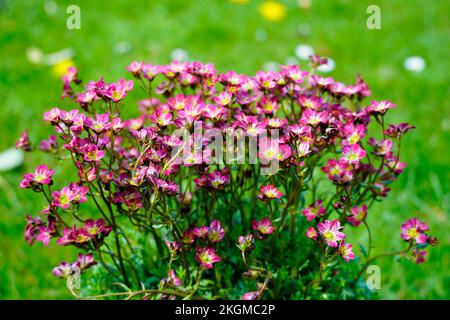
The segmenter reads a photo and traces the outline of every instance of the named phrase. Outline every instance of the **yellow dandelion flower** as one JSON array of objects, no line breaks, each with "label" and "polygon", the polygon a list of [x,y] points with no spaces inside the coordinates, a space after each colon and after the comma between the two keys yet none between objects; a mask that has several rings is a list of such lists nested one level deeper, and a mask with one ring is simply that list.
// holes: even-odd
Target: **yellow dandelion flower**
[{"label": "yellow dandelion flower", "polygon": [[266,1],[260,5],[259,8],[259,12],[264,19],[274,22],[278,22],[282,20],[286,16],[287,12],[286,7],[282,4],[276,1]]}]

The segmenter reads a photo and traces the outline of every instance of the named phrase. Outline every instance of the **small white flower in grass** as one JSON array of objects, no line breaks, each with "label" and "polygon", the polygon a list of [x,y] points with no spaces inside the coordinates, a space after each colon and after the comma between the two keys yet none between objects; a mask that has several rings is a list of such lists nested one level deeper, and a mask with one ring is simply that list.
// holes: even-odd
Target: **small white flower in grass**
[{"label": "small white flower in grass", "polygon": [[266,62],[263,67],[264,70],[267,71],[275,72],[279,71],[279,64],[275,62],[269,62],[271,61],[267,62]]},{"label": "small white flower in grass", "polygon": [[421,72],[425,69],[426,65],[425,61],[422,57],[418,56],[413,56],[406,58],[403,64],[404,68],[409,71],[420,73]]},{"label": "small white flower in grass", "polygon": [[327,63],[319,66],[318,68],[317,66],[317,71],[324,73],[328,73],[334,70],[336,65],[333,59],[327,57]]},{"label": "small white flower in grass", "polygon": [[302,60],[309,60],[309,57],[313,55],[314,55],[314,49],[310,46],[301,44],[296,47],[295,52],[297,57]]},{"label": "small white flower in grass", "polygon": [[170,55],[172,60],[182,62],[188,61],[188,54],[186,50],[179,48],[177,48],[173,50]]},{"label": "small white flower in grass", "polygon": [[9,171],[18,167],[23,163],[24,159],[24,153],[22,150],[18,150],[14,148],[10,148],[0,153],[0,172],[4,172]]},{"label": "small white flower in grass", "polygon": [[42,63],[43,59],[43,53],[41,49],[35,47],[31,47],[26,49],[26,56],[29,62],[33,63],[34,64],[38,64]]}]

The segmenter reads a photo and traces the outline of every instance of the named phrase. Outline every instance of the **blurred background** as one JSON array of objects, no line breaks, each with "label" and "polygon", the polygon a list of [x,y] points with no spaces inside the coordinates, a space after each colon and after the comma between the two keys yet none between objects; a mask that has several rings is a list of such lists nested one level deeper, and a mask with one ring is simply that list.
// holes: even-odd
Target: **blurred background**
[{"label": "blurred background", "polygon": [[[64,282],[51,276],[51,269],[62,260],[73,260],[75,253],[70,248],[44,247],[40,242],[29,248],[23,238],[26,212],[37,215],[44,205],[41,198],[29,191],[20,191],[17,186],[23,174],[42,162],[53,163],[38,153],[22,157],[9,151],[23,130],[28,129],[33,143],[45,138],[53,131],[41,121],[43,112],[54,106],[69,106],[68,102],[60,100],[62,84],[59,78],[71,64],[77,65],[84,82],[104,76],[106,81],[115,81],[121,77],[131,77],[124,68],[133,60],[142,60],[154,64],[168,63],[172,60],[195,60],[214,63],[220,72],[232,69],[240,73],[255,74],[259,69],[271,70],[282,64],[298,63],[307,66],[306,57],[313,52],[333,59],[321,72],[345,83],[352,83],[359,72],[370,86],[374,99],[387,99],[398,105],[388,116],[389,123],[408,122],[418,127],[405,138],[402,148],[402,160],[408,163],[406,171],[392,187],[392,191],[386,201],[376,204],[368,215],[369,224],[373,225],[374,253],[401,248],[400,225],[408,217],[415,216],[428,222],[434,235],[440,239],[440,246],[429,249],[429,261],[421,265],[389,258],[377,261],[381,268],[382,284],[379,294],[382,299],[450,299],[450,273],[448,224],[450,203],[450,156],[449,49],[450,25],[449,20],[450,2],[446,0],[425,1],[417,0],[356,1],[344,0],[207,0],[157,0],[113,1],[0,0],[0,299],[58,299],[71,298]],[[75,3],[80,9],[80,29],[68,29],[67,24],[67,8]],[[369,5],[378,5],[381,16],[381,29],[368,29],[367,24]],[[352,230],[352,242],[366,243],[364,230]],[[137,114],[137,108],[132,103],[136,95],[126,100],[131,115]],[[57,179],[65,179],[61,169],[56,174]]]}]

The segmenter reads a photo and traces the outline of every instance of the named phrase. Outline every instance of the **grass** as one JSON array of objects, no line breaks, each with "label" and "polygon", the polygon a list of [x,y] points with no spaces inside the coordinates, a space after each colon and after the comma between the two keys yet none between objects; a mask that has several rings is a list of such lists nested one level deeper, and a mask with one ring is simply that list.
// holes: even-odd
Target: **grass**
[{"label": "grass", "polygon": [[[59,100],[61,84],[49,66],[31,64],[26,57],[26,48],[37,47],[48,53],[71,47],[75,53],[74,60],[85,80],[106,76],[106,80],[112,81],[127,75],[124,68],[131,60],[144,60],[154,63],[170,62],[170,54],[176,47],[186,50],[191,58],[206,62],[213,62],[220,71],[231,69],[244,73],[254,73],[268,62],[285,63],[287,58],[295,55],[295,47],[302,43],[312,45],[319,54],[332,57],[337,64],[332,76],[343,82],[352,82],[356,73],[362,74],[371,87],[374,99],[389,99],[399,106],[389,114],[389,122],[410,122],[418,127],[406,139],[402,152],[403,161],[408,162],[408,168],[397,182],[387,200],[371,209],[368,219],[374,226],[374,253],[400,248],[399,226],[407,217],[416,216],[429,222],[434,234],[440,239],[440,245],[430,251],[429,261],[421,266],[388,258],[378,261],[382,274],[381,297],[395,299],[450,298],[448,216],[449,208],[450,153],[448,147],[450,125],[448,44],[449,24],[446,14],[450,9],[449,1],[343,1],[313,1],[310,9],[300,9],[295,1],[280,1],[287,6],[287,18],[277,23],[266,21],[257,13],[260,1],[254,0],[245,5],[237,5],[224,0],[202,2],[190,0],[114,2],[105,6],[103,1],[86,1],[81,4],[81,30],[66,29],[66,8],[73,1],[57,1],[57,11],[51,16],[43,8],[52,1],[22,1],[2,0],[0,4],[0,130],[0,150],[12,147],[22,130],[29,128],[33,142],[45,137],[51,132],[40,120],[44,111],[55,105],[68,105]],[[21,168],[0,174],[0,299],[27,299],[70,298],[64,284],[50,274],[51,268],[62,260],[72,259],[75,253],[67,248],[44,248],[40,243],[30,248],[23,240],[24,218],[26,212],[37,213],[44,204],[30,192],[18,192],[17,185],[22,175],[45,158],[29,157]],[[382,30],[366,29],[367,8],[370,3],[381,7]],[[405,58],[413,55],[422,56],[427,63],[426,71],[416,74],[404,70],[402,64]],[[365,243],[366,237],[361,228],[353,236],[354,241]]]}]

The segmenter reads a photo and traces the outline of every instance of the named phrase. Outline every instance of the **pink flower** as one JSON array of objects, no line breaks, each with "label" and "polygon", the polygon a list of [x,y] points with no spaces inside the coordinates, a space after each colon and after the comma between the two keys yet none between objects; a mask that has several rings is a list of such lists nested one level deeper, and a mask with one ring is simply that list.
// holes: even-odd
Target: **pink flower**
[{"label": "pink flower", "polygon": [[133,81],[126,81],[123,79],[118,79],[120,80],[116,83],[108,84],[106,90],[103,91],[104,96],[111,99],[112,101],[117,102],[121,101],[127,94],[128,91],[132,90],[133,86]]},{"label": "pink flower", "polygon": [[37,238],[40,233],[40,228],[44,226],[43,222],[39,216],[34,218],[33,218],[28,214],[27,213],[26,218],[27,224],[26,224],[24,236],[25,236],[25,240],[31,245],[33,245]]},{"label": "pink flower", "polygon": [[127,70],[133,74],[133,76],[138,77],[142,72],[142,68],[144,64],[143,62],[142,62],[135,61],[131,62],[129,66],[126,67]]},{"label": "pink flower", "polygon": [[87,233],[90,237],[94,237],[99,238],[106,237],[112,230],[111,226],[106,226],[106,224],[104,220],[100,218],[97,220],[89,219],[85,221],[84,228]]},{"label": "pink flower", "polygon": [[401,227],[401,237],[406,241],[414,241],[418,244],[421,244],[427,242],[428,237],[424,233],[424,232],[429,230],[429,228],[426,223],[425,223],[421,221],[416,218],[414,218],[407,220]]},{"label": "pink flower", "polygon": [[347,221],[351,224],[357,228],[366,217],[367,215],[367,205],[363,205],[360,207],[355,207],[350,210],[351,214],[351,216],[347,217]]},{"label": "pink flower", "polygon": [[40,143],[39,149],[42,151],[46,152],[50,152],[57,149],[58,145],[57,144],[57,138],[55,135],[51,135],[47,140],[42,140]]},{"label": "pink flower", "polygon": [[275,230],[269,218],[265,217],[259,221],[255,220],[253,220],[251,225],[253,230],[257,231],[257,235],[258,239],[263,239],[267,236],[271,234]]},{"label": "pink flower", "polygon": [[322,171],[328,174],[328,178],[334,182],[334,183],[341,184],[349,182],[353,179],[353,172],[349,164],[344,159],[340,159],[339,161],[334,159],[330,159],[327,164],[327,165],[322,167]]},{"label": "pink flower", "polygon": [[416,248],[412,250],[412,256],[414,257],[415,261],[415,263],[419,264],[422,263],[426,261],[426,257],[427,253],[426,251],[422,251]]},{"label": "pink flower", "polygon": [[366,151],[359,146],[359,144],[354,144],[352,145],[347,145],[343,146],[342,151],[343,157],[342,159],[347,162],[351,164],[358,164],[362,158],[364,158],[366,154]]},{"label": "pink flower", "polygon": [[39,233],[36,239],[37,241],[41,241],[47,247],[56,230],[53,225],[53,227],[39,227]]},{"label": "pink flower", "polygon": [[396,106],[392,103],[386,100],[382,100],[384,101],[372,101],[369,107],[367,107],[367,110],[369,113],[377,115],[378,114],[384,115],[388,110],[395,107]]},{"label": "pink flower", "polygon": [[45,112],[44,115],[44,120],[53,124],[58,123],[60,116],[61,110],[57,108],[52,108],[49,112]]},{"label": "pink flower", "polygon": [[177,277],[175,272],[172,268],[169,273],[167,278],[161,280],[161,283],[170,287],[179,287],[183,284],[182,283],[181,279]]},{"label": "pink flower", "polygon": [[75,196],[74,192],[68,187],[65,187],[60,190],[62,191],[54,191],[52,194],[53,200],[52,204],[63,209],[67,209],[69,208],[72,201],[74,200]]},{"label": "pink flower", "polygon": [[213,101],[220,106],[222,106],[222,107],[230,105],[232,103],[232,99],[233,97],[231,93],[224,91],[222,91],[219,95],[213,98]]},{"label": "pink flower", "polygon": [[99,149],[96,145],[92,144],[88,145],[89,146],[84,147],[82,151],[83,151],[84,155],[83,159],[88,162],[96,162],[100,160],[104,157],[105,153],[105,151]]},{"label": "pink flower", "polygon": [[210,269],[212,268],[214,263],[221,261],[221,258],[215,253],[215,249],[210,247],[200,248],[202,247],[197,246],[196,248],[197,254],[196,252],[195,259],[206,269]]},{"label": "pink flower", "polygon": [[87,194],[89,190],[88,187],[82,186],[79,185],[74,183],[70,183],[69,187],[73,194],[73,196],[72,203],[77,204],[79,204],[87,201],[87,199],[86,194]]},{"label": "pink flower", "polygon": [[225,230],[222,227],[219,220],[213,220],[210,225],[207,234],[208,240],[213,243],[215,242],[219,242],[223,240],[225,234]]},{"label": "pink flower", "polygon": [[356,125],[356,126],[352,123],[347,123],[342,129],[342,131],[347,143],[351,145],[354,144],[358,143],[365,135],[366,129],[366,127],[360,124]]},{"label": "pink flower", "polygon": [[31,142],[30,142],[27,130],[25,130],[21,135],[19,139],[16,143],[15,145],[16,149],[21,149],[25,151],[30,151],[32,150],[31,146]]},{"label": "pink flower", "polygon": [[374,153],[375,155],[384,156],[391,154],[393,144],[392,140],[389,139],[377,141],[373,138],[370,138],[368,144],[374,147]]},{"label": "pink flower", "polygon": [[87,118],[86,121],[85,125],[97,133],[101,133],[107,130],[111,127],[111,125],[109,121],[109,114],[95,114],[95,119]]},{"label": "pink flower", "polygon": [[247,292],[242,296],[242,300],[255,300],[259,299],[260,295],[260,292],[258,291],[254,291],[252,292]]},{"label": "pink flower", "polygon": [[309,125],[313,127],[317,127],[318,125],[322,123],[324,124],[328,123],[329,119],[329,115],[327,111],[325,111],[317,112],[311,109],[306,109],[303,113],[299,123],[302,125]]},{"label": "pink flower", "polygon": [[352,252],[352,248],[353,246],[351,244],[347,243],[344,241],[342,241],[339,246],[338,251],[339,253],[343,258],[346,262],[350,262],[349,261],[354,259],[355,257],[354,253]]},{"label": "pink flower", "polygon": [[225,169],[221,171],[217,170],[212,173],[208,174],[207,179],[208,184],[213,188],[216,189],[224,189],[225,185],[227,185],[230,181],[230,179],[229,172]]},{"label": "pink flower", "polygon": [[338,247],[338,242],[344,239],[346,235],[342,232],[339,231],[343,228],[342,227],[338,219],[332,221],[326,220],[322,223],[318,223],[317,227],[320,234],[328,246],[333,247]]},{"label": "pink flower", "polygon": [[252,251],[255,247],[254,242],[254,238],[252,234],[249,234],[245,236],[239,236],[237,245],[239,249],[243,252],[247,252]]},{"label": "pink flower", "polygon": [[197,238],[200,239],[206,239],[207,233],[208,235],[209,228],[206,226],[199,226],[201,227],[194,228],[192,231],[193,235]]},{"label": "pink flower", "polygon": [[257,110],[260,112],[264,114],[269,114],[269,115],[274,113],[278,110],[279,106],[277,102],[279,100],[276,97],[270,98],[263,96],[257,105]]},{"label": "pink flower", "polygon": [[300,95],[297,101],[300,106],[306,109],[311,109],[315,110],[319,109],[322,105],[322,100],[320,97],[314,96]]},{"label": "pink flower", "polygon": [[80,253],[77,258],[77,261],[73,264],[78,267],[79,267],[81,271],[82,271],[91,267],[92,266],[96,265],[97,263],[94,258],[92,253],[86,254]]},{"label": "pink flower", "polygon": [[410,130],[414,129],[415,127],[416,126],[412,126],[407,123],[401,123],[397,125],[389,125],[389,127],[384,133],[388,136],[394,138],[400,138]]},{"label": "pink flower", "polygon": [[318,199],[315,203],[307,207],[307,208],[303,210],[303,215],[308,219],[306,220],[311,221],[316,218],[325,214],[325,209],[322,205],[323,201],[320,199]]},{"label": "pink flower", "polygon": [[61,278],[66,278],[76,273],[78,267],[72,264],[68,263],[64,261],[65,262],[61,262],[57,267],[53,268],[52,273],[55,276]]},{"label": "pink flower", "polygon": [[278,199],[282,197],[283,195],[283,193],[278,190],[275,186],[271,185],[266,185],[268,186],[261,186],[260,190],[260,194],[258,195],[258,199],[262,201],[269,201],[274,199]]}]

